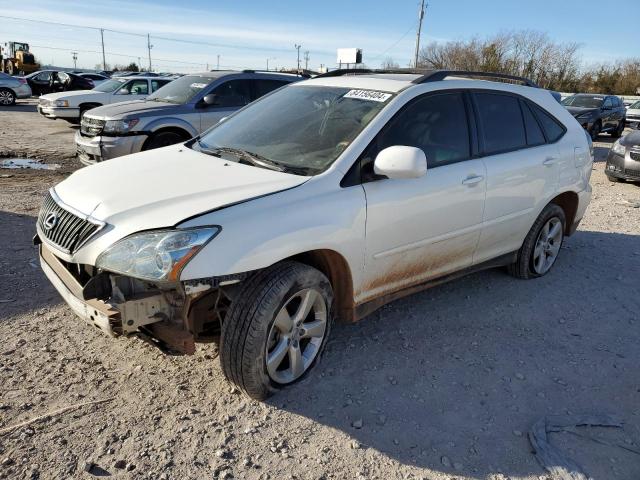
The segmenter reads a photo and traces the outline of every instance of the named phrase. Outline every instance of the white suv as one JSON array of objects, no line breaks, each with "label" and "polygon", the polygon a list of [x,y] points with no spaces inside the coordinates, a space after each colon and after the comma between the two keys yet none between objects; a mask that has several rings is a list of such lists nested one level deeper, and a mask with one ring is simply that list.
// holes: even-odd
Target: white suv
[{"label": "white suv", "polygon": [[251,104],[189,142],[114,160],[81,169],[49,191],[36,225],[43,270],[78,316],[112,336],[136,335],[168,351],[193,354],[196,342],[220,342],[220,357],[225,376],[253,398],[264,399],[275,390],[299,380],[317,361],[329,335],[333,318],[354,322],[387,302],[454,277],[486,268],[504,266],[516,277],[526,279],[546,275],[556,260],[564,237],[575,232],[591,197],[592,144],[579,124],[548,92],[520,78],[527,86],[504,83],[505,76],[491,75],[502,82],[476,80],[484,75],[443,71],[408,73],[336,71],[280,89]]}]

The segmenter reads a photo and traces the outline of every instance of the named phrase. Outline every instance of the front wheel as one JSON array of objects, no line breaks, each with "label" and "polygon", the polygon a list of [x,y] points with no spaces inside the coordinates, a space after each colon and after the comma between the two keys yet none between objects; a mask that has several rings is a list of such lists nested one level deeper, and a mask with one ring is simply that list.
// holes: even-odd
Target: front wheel
[{"label": "front wheel", "polygon": [[602,130],[602,126],[600,122],[601,121],[597,121],[591,128],[589,132],[592,139],[592,141],[596,141],[598,138]]},{"label": "front wheel", "polygon": [[541,277],[550,271],[558,256],[563,242],[566,220],[563,209],[555,204],[551,203],[545,207],[529,231],[518,253],[517,261],[508,267],[509,273],[517,278],[526,279]]},{"label": "front wheel", "polygon": [[168,146],[173,145],[185,140],[183,136],[178,133],[169,131],[153,134],[145,144],[143,148],[144,151]]},{"label": "front wheel", "polygon": [[319,271],[306,265],[295,262],[283,262],[258,273],[248,280],[232,304],[222,326],[220,359],[225,377],[252,398],[262,401],[279,389],[298,381],[316,364],[329,336],[331,327],[333,293],[329,280]]},{"label": "front wheel", "polygon": [[16,102],[16,96],[14,92],[10,89],[6,88],[0,88],[0,105],[9,106],[14,105]]},{"label": "front wheel", "polygon": [[620,121],[617,127],[610,135],[614,138],[620,138],[625,128],[625,120],[621,120],[623,121]]}]

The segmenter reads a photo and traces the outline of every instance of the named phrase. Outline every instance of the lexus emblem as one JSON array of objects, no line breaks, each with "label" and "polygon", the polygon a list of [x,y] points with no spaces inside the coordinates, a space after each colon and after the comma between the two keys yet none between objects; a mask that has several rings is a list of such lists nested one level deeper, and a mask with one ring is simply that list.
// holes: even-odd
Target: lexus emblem
[{"label": "lexus emblem", "polygon": [[46,231],[48,231],[52,229],[56,226],[58,221],[58,217],[56,213],[54,212],[53,212],[48,214],[45,218],[43,222],[43,226]]}]

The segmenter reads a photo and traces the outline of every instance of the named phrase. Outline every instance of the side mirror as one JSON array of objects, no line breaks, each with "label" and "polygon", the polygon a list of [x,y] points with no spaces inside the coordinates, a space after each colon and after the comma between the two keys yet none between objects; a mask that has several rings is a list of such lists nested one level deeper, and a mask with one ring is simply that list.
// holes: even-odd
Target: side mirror
[{"label": "side mirror", "polygon": [[118,91],[119,96],[120,95],[128,95],[131,93],[125,88],[123,88]]},{"label": "side mirror", "polygon": [[374,172],[379,175],[383,175],[391,179],[413,179],[423,177],[427,171],[427,160],[425,154],[421,149],[414,147],[397,145],[389,147],[379,152],[374,162]]},{"label": "side mirror", "polygon": [[214,94],[208,94],[203,97],[203,103],[208,106],[211,106],[216,105],[218,99],[218,95]]}]

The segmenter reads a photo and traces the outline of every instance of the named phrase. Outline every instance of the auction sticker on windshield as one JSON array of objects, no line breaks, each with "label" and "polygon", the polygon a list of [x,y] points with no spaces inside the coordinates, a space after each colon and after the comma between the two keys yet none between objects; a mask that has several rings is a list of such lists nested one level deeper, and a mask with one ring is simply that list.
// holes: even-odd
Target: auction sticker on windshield
[{"label": "auction sticker on windshield", "polygon": [[353,89],[348,92],[344,95],[344,98],[351,98],[371,101],[380,102],[384,102],[388,100],[393,94],[378,91]]},{"label": "auction sticker on windshield", "polygon": [[190,86],[190,88],[193,88],[200,89],[204,88],[208,85],[204,83],[192,83]]}]

